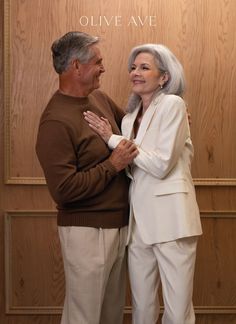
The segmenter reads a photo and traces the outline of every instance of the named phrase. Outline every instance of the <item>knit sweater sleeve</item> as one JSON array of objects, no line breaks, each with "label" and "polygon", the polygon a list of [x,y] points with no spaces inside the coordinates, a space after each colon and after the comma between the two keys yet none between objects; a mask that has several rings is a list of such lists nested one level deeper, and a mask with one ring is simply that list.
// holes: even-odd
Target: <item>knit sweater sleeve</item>
[{"label": "knit sweater sleeve", "polygon": [[106,159],[90,169],[86,171],[78,171],[77,165],[77,154],[69,133],[62,122],[49,120],[40,125],[37,139],[36,148],[37,155],[44,172],[47,184],[50,192],[55,202],[61,205],[62,204],[72,203],[84,199],[88,199],[102,192],[108,184],[117,173],[116,170],[108,159]]}]

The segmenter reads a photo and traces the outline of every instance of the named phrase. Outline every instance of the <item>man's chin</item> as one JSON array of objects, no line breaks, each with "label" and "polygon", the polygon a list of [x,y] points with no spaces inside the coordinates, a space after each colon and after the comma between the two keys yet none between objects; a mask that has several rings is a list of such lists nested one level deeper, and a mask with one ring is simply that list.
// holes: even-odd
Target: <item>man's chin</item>
[{"label": "man's chin", "polygon": [[100,81],[96,82],[94,82],[93,87],[91,91],[95,90],[99,88],[100,88],[101,84],[100,85]]},{"label": "man's chin", "polygon": [[97,82],[94,87],[94,89],[96,89],[100,88],[101,85],[100,82]]}]

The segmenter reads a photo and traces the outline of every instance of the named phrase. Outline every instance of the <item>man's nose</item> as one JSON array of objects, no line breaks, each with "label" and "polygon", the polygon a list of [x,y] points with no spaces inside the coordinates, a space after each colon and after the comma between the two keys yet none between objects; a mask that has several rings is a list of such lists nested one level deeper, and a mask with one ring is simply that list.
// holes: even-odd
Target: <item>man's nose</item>
[{"label": "man's nose", "polygon": [[103,63],[100,68],[100,72],[103,73],[105,72],[105,67],[104,69]]}]

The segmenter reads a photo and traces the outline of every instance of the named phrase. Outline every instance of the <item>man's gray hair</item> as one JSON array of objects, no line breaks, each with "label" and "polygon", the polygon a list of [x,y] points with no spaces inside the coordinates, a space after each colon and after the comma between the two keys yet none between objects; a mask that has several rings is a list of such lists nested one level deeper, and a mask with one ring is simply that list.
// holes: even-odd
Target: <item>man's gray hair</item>
[{"label": "man's gray hair", "polygon": [[99,42],[99,38],[85,33],[76,31],[72,31],[67,33],[60,38],[54,41],[51,47],[52,54],[53,60],[53,65],[57,73],[60,74],[65,71],[66,71],[70,64],[72,60],[77,59],[83,64],[88,62],[93,56],[93,52],[91,51],[90,46]]},{"label": "man's gray hair", "polygon": [[[165,46],[161,44],[143,44],[132,49],[128,61],[128,69],[130,73],[133,64],[137,55],[141,53],[149,53],[153,55],[156,66],[159,71],[163,73],[167,73],[169,78],[167,82],[163,86],[163,88],[159,90],[160,93],[171,94],[182,96],[185,90],[185,79],[182,65],[172,52]],[[129,99],[127,110],[132,111],[141,99],[137,94],[132,94]]]}]

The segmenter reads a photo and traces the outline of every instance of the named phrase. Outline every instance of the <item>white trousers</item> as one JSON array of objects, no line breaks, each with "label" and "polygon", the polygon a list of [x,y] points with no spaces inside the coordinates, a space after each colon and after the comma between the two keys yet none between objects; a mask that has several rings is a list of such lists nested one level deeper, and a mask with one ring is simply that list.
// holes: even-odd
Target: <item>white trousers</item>
[{"label": "white trousers", "polygon": [[190,237],[178,239],[178,240],[160,244],[148,245],[143,242],[135,222],[134,223],[128,253],[128,260],[130,281],[132,296],[132,305],[133,309],[132,324],[155,324],[159,316],[160,305],[158,298],[158,289],[161,280],[164,305],[164,313],[162,319],[163,324],[195,324],[195,316],[192,302],[193,282],[195,264],[197,241],[197,237]]},{"label": "white trousers", "polygon": [[65,272],[66,290],[65,300],[61,324],[123,324],[123,310],[125,302],[125,291],[126,287],[125,278],[126,266],[125,249],[125,245],[127,237],[127,227],[120,229],[99,229],[87,227],[66,227],[58,226]]}]

